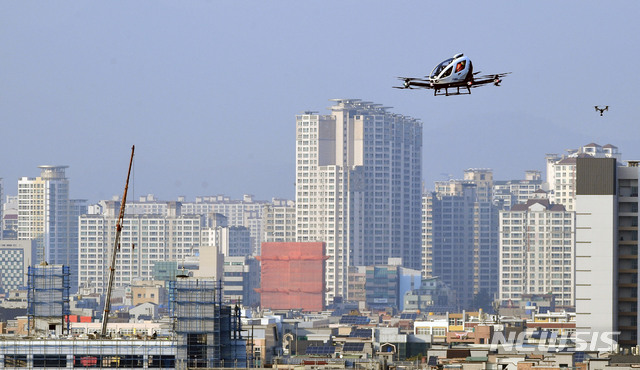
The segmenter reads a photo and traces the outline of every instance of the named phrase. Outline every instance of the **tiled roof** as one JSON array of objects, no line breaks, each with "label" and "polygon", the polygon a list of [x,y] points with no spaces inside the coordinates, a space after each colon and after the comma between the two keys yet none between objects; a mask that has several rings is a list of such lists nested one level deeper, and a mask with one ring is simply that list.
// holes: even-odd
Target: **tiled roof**
[{"label": "tiled roof", "polygon": [[527,211],[532,205],[536,204],[540,204],[544,206],[548,210],[558,212],[562,212],[566,211],[565,205],[559,204],[551,204],[548,199],[530,199],[524,204],[517,204],[512,206],[511,211]]}]

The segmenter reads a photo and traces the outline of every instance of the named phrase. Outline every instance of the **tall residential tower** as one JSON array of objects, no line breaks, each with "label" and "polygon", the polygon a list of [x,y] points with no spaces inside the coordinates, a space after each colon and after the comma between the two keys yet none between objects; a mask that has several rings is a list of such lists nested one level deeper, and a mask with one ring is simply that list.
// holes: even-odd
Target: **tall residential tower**
[{"label": "tall residential tower", "polygon": [[47,165],[38,167],[42,170],[40,177],[33,178],[21,177],[18,182],[18,239],[22,240],[29,239],[35,240],[36,258],[35,264],[42,262],[65,265],[71,267],[71,279],[72,287],[77,282],[78,256],[77,252],[78,238],[78,216],[86,212],[86,202],[82,200],[69,200],[69,181],[65,175],[65,169],[69,166],[53,166]]},{"label": "tall residential tower", "polygon": [[309,111],[296,116],[296,241],[325,241],[328,258],[326,262],[326,298],[329,303],[337,296],[347,297],[347,268],[352,265],[385,265],[390,257],[401,257],[405,267],[419,269],[421,260],[421,174],[422,124],[416,119],[388,112],[388,108],[355,99],[337,99],[328,116]]},{"label": "tall residential tower", "polygon": [[576,258],[575,262],[576,270],[576,331],[594,333],[587,338],[589,342],[597,342],[599,349],[611,350],[610,345],[601,337],[612,332],[619,332],[618,336],[613,336],[621,347],[631,348],[638,345],[639,328],[638,301],[638,227],[639,213],[638,180],[640,176],[639,161],[618,162],[616,158],[599,158],[583,157],[576,160]]}]

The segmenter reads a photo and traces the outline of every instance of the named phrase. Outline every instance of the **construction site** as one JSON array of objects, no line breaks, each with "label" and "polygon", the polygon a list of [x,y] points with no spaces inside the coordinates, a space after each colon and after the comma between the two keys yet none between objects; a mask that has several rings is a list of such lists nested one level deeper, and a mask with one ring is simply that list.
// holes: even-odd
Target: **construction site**
[{"label": "construction site", "polygon": [[[28,268],[27,296],[28,302],[26,323],[18,321],[17,326],[27,325],[26,335],[9,335],[0,337],[0,368],[176,368],[247,367],[246,344],[242,337],[239,309],[222,304],[222,285],[213,278],[194,278],[184,275],[177,276],[169,288],[169,318],[163,323],[154,323],[149,330],[143,325],[132,326],[132,331],[113,322],[109,326],[109,320],[113,315],[111,301],[121,235],[135,146],[132,146],[129,167],[115,232],[115,241],[111,251],[108,283],[99,332],[96,325],[70,328],[70,271],[67,265],[50,265],[45,262]],[[19,326],[15,332],[23,332]]]},{"label": "construction site", "polygon": [[246,343],[241,332],[239,309],[221,304],[221,285],[213,279],[180,276],[170,285],[170,317],[165,326],[170,326],[169,330],[162,331],[159,324],[156,329],[140,330],[127,333],[115,328],[117,323],[110,324],[104,335],[97,331],[89,332],[72,328],[69,321],[69,270],[67,266],[43,264],[29,268],[28,313],[26,323],[28,334],[24,336],[3,336],[0,340],[0,368],[19,368],[23,369],[40,368],[174,368],[178,369],[222,367],[247,367]]}]

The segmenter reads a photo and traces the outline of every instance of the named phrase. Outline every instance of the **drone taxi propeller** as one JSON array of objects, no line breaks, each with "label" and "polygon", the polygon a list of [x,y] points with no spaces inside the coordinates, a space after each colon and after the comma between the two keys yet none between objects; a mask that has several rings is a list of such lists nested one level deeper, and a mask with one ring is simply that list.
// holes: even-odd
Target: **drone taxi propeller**
[{"label": "drone taxi propeller", "polygon": [[[423,78],[403,77],[397,77],[403,82],[403,86],[393,86],[394,88],[403,89],[434,89],[434,96],[441,95],[460,95],[471,94],[471,88],[477,87],[491,83],[498,87],[502,81],[502,78],[511,72],[502,73],[490,75],[479,75],[480,72],[473,72],[473,66],[471,60],[467,57],[460,53],[438,64],[432,71],[430,75]],[[456,90],[449,91],[450,88]]]}]

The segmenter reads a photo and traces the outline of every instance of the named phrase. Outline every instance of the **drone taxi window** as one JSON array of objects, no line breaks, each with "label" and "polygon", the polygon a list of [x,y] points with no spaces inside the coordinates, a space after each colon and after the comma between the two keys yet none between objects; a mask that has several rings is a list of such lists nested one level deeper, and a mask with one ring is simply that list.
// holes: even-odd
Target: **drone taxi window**
[{"label": "drone taxi window", "polygon": [[434,69],[430,77],[435,78],[437,78],[440,73],[452,62],[453,62],[453,58],[450,58],[442,62],[437,66]]},{"label": "drone taxi window", "polygon": [[464,60],[462,61],[457,63],[455,72],[459,72],[463,70],[464,70],[466,64],[466,60]]},{"label": "drone taxi window", "polygon": [[446,69],[444,73],[443,73],[441,77],[444,78],[450,76],[452,72],[453,68],[453,66],[450,66],[450,67]]}]

